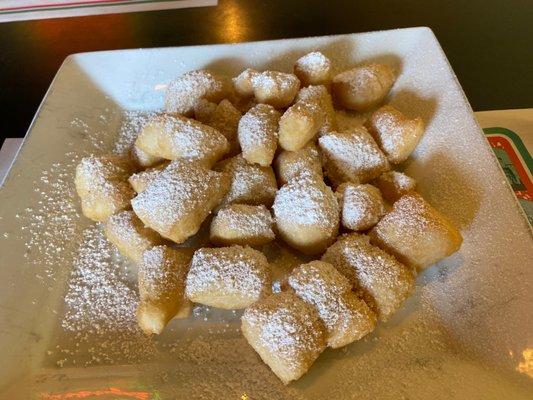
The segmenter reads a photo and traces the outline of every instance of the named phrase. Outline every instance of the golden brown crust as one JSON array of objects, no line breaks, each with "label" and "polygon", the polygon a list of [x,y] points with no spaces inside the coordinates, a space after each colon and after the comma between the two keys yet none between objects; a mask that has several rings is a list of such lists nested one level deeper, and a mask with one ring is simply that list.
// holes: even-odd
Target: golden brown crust
[{"label": "golden brown crust", "polygon": [[394,255],[401,261],[418,269],[424,269],[457,251],[460,247],[462,242],[461,234],[446,217],[437,211],[418,194],[411,192],[401,197],[393,206],[392,210],[371,230],[370,235],[372,242]]}]

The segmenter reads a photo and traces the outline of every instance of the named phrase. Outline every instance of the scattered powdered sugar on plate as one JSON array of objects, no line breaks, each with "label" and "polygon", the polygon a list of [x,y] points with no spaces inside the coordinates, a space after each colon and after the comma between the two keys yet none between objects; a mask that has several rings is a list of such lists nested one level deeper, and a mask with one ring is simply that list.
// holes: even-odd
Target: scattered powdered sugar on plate
[{"label": "scattered powdered sugar on plate", "polygon": [[34,190],[38,197],[36,204],[32,207],[24,210],[24,212],[16,215],[21,221],[21,230],[25,233],[26,259],[36,267],[36,274],[39,279],[50,278],[54,279],[57,272],[57,265],[63,263],[72,244],[82,231],[78,223],[80,216],[79,209],[73,200],[76,197],[72,172],[78,159],[75,155],[69,154],[70,161],[65,164],[55,163],[47,170],[43,171],[39,181],[35,183]]},{"label": "scattered powdered sugar on plate", "polygon": [[81,243],[73,260],[73,266],[65,297],[65,310],[61,325],[64,330],[71,333],[77,342],[75,348],[90,344],[89,351],[91,357],[85,364],[105,362],[112,363],[122,360],[130,362],[138,360],[142,356],[146,357],[154,349],[149,340],[139,330],[136,319],[136,310],[138,302],[138,294],[134,283],[130,281],[128,271],[123,262],[103,234],[101,225],[95,224],[84,230]]},{"label": "scattered powdered sugar on plate", "polygon": [[131,149],[139,133],[150,118],[158,114],[157,112],[137,111],[125,111],[124,115],[124,119],[118,133],[118,136],[114,145],[113,152],[119,155],[126,155]]}]

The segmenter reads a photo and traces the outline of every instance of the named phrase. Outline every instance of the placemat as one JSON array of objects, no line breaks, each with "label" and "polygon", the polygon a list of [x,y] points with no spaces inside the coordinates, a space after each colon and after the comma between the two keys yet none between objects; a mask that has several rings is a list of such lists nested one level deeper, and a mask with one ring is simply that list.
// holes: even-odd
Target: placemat
[{"label": "placemat", "polygon": [[211,6],[217,5],[217,0],[0,0],[0,22],[4,22],[37,19],[58,18],[102,14],[120,13],[194,7]]}]

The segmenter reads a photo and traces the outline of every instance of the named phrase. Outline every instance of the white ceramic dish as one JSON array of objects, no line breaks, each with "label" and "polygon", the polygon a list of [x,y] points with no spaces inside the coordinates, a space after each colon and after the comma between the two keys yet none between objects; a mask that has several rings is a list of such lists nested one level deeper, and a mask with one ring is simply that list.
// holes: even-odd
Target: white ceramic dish
[{"label": "white ceramic dish", "polygon": [[[107,392],[107,398],[122,398],[118,389],[131,392],[126,398],[180,398],[253,399],[260,398],[485,399],[530,399],[532,391],[533,303],[532,273],[533,245],[531,230],[473,116],[472,111],[432,31],[427,27],[359,34],[225,45],[86,53],[70,56],[60,69],[37,114],[0,195],[0,398],[68,398],[48,395],[87,390],[96,398]],[[392,64],[402,72],[391,95],[391,102],[409,114],[422,115],[429,125],[426,134],[405,170],[418,180],[421,193],[460,227],[465,239],[460,251],[418,277],[416,293],[396,317],[365,340],[340,351],[326,351],[303,379],[284,388],[237,334],[238,316],[214,316],[205,323],[198,318],[174,322],[164,338],[168,343],[184,343],[184,336],[205,338],[202,347],[195,342],[176,351],[183,355],[169,355],[144,363],[56,367],[57,349],[70,338],[59,327],[62,303],[73,262],[66,257],[77,245],[79,229],[89,223],[84,219],[66,221],[71,230],[57,232],[61,248],[52,247],[37,232],[48,222],[57,223],[58,213],[51,198],[75,202],[61,185],[43,184],[43,172],[51,183],[62,170],[61,183],[72,179],[72,156],[89,152],[110,150],[124,110],[152,110],[162,107],[163,87],[170,79],[186,71],[206,67],[234,74],[247,66],[289,70],[297,56],[316,48],[331,56],[339,69],[362,61],[379,60]],[[230,326],[226,334],[215,326],[222,321]],[[36,221],[37,210],[53,215]]]}]

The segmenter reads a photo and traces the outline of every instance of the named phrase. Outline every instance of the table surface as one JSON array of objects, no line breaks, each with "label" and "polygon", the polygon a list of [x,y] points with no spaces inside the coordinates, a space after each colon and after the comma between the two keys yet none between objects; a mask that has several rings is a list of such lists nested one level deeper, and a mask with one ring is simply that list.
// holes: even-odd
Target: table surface
[{"label": "table surface", "polygon": [[72,53],[113,49],[225,43],[358,32],[416,26],[427,26],[432,28],[446,53],[474,109],[479,110],[525,108],[533,106],[533,45],[533,0],[468,0],[427,1],[417,0],[354,0],[348,1],[324,0],[219,0],[219,6],[201,8],[4,23],[0,27],[0,137],[23,137],[43,96],[64,58]]}]

